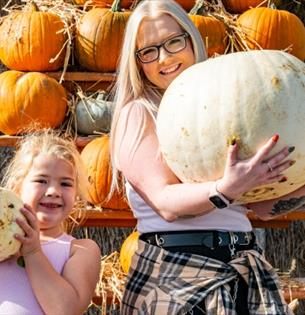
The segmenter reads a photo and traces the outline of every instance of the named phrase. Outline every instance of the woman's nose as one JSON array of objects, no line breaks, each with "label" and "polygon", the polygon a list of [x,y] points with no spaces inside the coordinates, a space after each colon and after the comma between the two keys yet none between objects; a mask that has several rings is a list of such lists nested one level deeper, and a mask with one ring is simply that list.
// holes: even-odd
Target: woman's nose
[{"label": "woman's nose", "polygon": [[170,53],[167,52],[164,48],[165,47],[160,47],[159,54],[159,61],[161,62],[165,60],[169,57]]}]

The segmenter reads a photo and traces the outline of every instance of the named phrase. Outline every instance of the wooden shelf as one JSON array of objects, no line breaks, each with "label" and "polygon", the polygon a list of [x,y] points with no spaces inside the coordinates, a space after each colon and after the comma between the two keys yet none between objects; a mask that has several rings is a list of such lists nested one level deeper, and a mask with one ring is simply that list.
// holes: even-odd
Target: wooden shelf
[{"label": "wooden shelf", "polygon": [[0,147],[14,147],[17,143],[22,137],[20,136],[15,136],[1,135],[0,138]]},{"label": "wooden shelf", "polygon": [[[80,224],[83,226],[92,226],[96,227],[100,226],[107,227],[134,227],[137,221],[133,214],[130,210],[114,210],[108,209],[106,210],[88,210],[86,214],[86,219]],[[265,221],[261,220],[252,213],[248,215],[253,227],[257,228],[260,227],[285,228],[287,228],[292,221],[299,220],[305,220],[305,211],[298,210],[273,220]]]},{"label": "wooden shelf", "polygon": [[[1,135],[0,138],[0,147],[14,147],[22,138],[22,136],[15,136]],[[75,140],[76,145],[79,147],[84,147],[87,143],[100,136],[98,135],[91,135],[89,136],[78,136]]]},{"label": "wooden shelf", "polygon": [[[112,85],[116,78],[116,73],[111,73],[89,72],[66,72],[64,75],[64,79],[61,84],[68,90],[72,92],[77,90],[77,84],[85,92],[91,92],[99,90],[103,90],[107,91]],[[54,78],[59,81],[61,78],[63,72],[44,72],[49,76]]]},{"label": "wooden shelf", "polygon": [[129,210],[114,210],[108,209],[106,210],[100,210],[102,211],[94,210],[89,210],[86,212],[86,216],[85,220],[81,224],[82,226],[103,227],[134,227],[138,221],[134,218],[133,213]]},{"label": "wooden shelf", "polygon": [[[109,73],[89,72],[66,72],[64,76],[64,81],[72,81],[79,82],[77,81],[86,82],[98,82],[96,81],[105,82],[111,82],[115,80],[116,78],[116,74],[114,73]],[[45,74],[54,78],[58,80],[62,77],[62,72],[58,71],[60,72],[45,72]]]},{"label": "wooden shelf", "polygon": [[253,227],[258,228],[288,228],[290,223],[293,221],[301,220],[305,220],[305,209],[298,209],[287,214],[276,218],[271,220],[263,220],[258,217],[252,212],[251,211],[248,215],[248,219],[249,218]]}]

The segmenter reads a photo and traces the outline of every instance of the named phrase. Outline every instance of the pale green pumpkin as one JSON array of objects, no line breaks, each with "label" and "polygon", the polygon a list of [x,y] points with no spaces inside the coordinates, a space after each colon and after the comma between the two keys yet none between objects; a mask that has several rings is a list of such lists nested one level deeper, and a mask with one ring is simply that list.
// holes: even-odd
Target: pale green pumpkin
[{"label": "pale green pumpkin", "polygon": [[105,93],[100,93],[96,96],[80,99],[76,106],[76,126],[78,134],[86,135],[90,135],[98,132],[109,133],[110,129],[113,107],[113,102],[105,100]]},{"label": "pale green pumpkin", "polygon": [[169,166],[178,177],[184,182],[201,182],[220,179],[223,175],[228,143],[233,137],[237,138],[239,149],[239,158],[245,158],[250,157],[269,139],[275,134],[280,134],[279,142],[273,150],[271,156],[285,146],[295,146],[295,150],[289,157],[297,162],[283,173],[289,179],[285,182],[257,187],[240,198],[239,202],[249,202],[272,199],[284,195],[297,189],[305,184],[305,64],[295,57],[287,53],[273,50],[259,50],[234,53],[217,57],[192,66],[186,70],[174,80],[166,91],[161,103],[157,119],[157,132],[162,152]]}]

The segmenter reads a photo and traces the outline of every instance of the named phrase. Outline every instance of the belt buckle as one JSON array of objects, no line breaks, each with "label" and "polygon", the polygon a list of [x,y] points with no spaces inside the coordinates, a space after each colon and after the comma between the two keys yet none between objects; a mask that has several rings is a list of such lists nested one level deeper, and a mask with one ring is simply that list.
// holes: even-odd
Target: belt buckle
[{"label": "belt buckle", "polygon": [[237,243],[239,239],[238,235],[233,232],[229,231],[230,239],[231,242],[229,243],[235,245]]},{"label": "belt buckle", "polygon": [[[249,245],[251,241],[252,237],[251,239],[251,234],[250,234],[247,232],[244,233],[245,242],[240,242],[237,244],[242,245]],[[238,241],[239,239],[238,234],[237,236],[236,234],[237,240]]]},{"label": "belt buckle", "polygon": [[155,234],[155,241],[157,245],[157,246],[162,248],[165,242],[164,238],[160,237],[159,239],[157,234]]}]

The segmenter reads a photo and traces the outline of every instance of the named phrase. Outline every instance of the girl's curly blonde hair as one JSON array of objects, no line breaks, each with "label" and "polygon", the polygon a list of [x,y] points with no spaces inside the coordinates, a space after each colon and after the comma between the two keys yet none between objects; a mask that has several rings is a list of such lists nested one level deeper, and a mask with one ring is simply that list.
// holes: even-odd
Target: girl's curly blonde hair
[{"label": "girl's curly blonde hair", "polygon": [[29,171],[32,165],[34,158],[40,154],[53,155],[59,158],[70,162],[74,168],[76,175],[76,194],[80,199],[87,200],[87,187],[88,183],[82,159],[73,140],[60,135],[60,133],[52,129],[44,129],[25,135],[18,144],[16,151],[5,172],[2,181],[2,186],[19,194],[22,183]]}]

